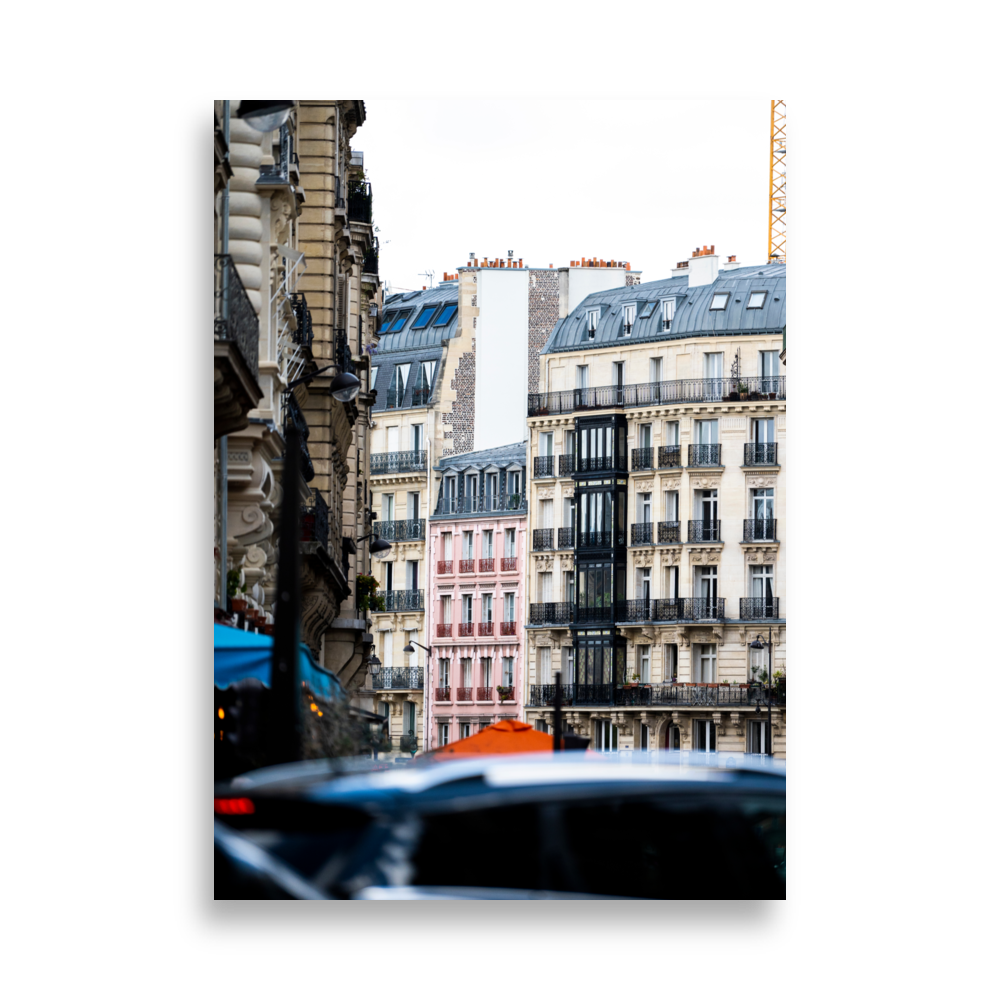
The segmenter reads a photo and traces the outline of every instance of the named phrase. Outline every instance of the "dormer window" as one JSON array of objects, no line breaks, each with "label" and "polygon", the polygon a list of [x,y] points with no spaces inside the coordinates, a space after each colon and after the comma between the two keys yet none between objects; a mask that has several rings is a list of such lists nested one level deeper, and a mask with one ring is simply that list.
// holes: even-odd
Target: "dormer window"
[{"label": "dormer window", "polygon": [[636,304],[623,305],[622,310],[622,323],[621,336],[630,337],[635,320],[636,310]]},{"label": "dormer window", "polygon": [[746,309],[763,309],[767,294],[767,291],[751,291]]},{"label": "dormer window", "polygon": [[389,328],[394,321],[396,316],[396,312],[391,312],[384,314],[383,322],[378,332],[380,334],[388,332]]},{"label": "dormer window", "polygon": [[600,308],[587,310],[587,321],[588,339],[592,340],[595,339],[597,326],[600,318]]},{"label": "dormer window", "polygon": [[413,325],[411,329],[416,330],[425,328],[436,310],[437,305],[426,307],[422,309]]},{"label": "dormer window", "polygon": [[433,325],[436,327],[442,327],[448,325],[457,310],[457,305],[447,305],[442,311]]},{"label": "dormer window", "polygon": [[388,328],[388,333],[392,333],[399,332],[405,324],[410,314],[409,310],[399,313]]},{"label": "dormer window", "polygon": [[726,292],[724,293],[714,293],[709,311],[720,311],[725,309],[727,305],[730,293]]},{"label": "dormer window", "polygon": [[676,300],[672,298],[661,300],[661,332],[669,332],[675,312],[675,306]]}]

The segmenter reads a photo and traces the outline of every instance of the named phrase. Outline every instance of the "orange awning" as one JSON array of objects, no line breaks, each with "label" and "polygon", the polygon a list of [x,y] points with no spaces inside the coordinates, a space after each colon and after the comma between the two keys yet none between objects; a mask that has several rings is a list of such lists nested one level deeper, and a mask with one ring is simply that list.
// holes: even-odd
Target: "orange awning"
[{"label": "orange awning", "polygon": [[534,753],[553,750],[553,735],[538,731],[526,723],[514,720],[503,720],[483,729],[474,735],[431,751],[435,755],[470,755],[481,754]]}]

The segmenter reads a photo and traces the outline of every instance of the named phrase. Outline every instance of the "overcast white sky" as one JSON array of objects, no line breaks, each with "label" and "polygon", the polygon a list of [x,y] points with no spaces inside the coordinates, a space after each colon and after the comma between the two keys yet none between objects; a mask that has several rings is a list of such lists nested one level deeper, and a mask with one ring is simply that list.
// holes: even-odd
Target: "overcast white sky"
[{"label": "overcast white sky", "polygon": [[[696,246],[707,244],[745,264],[763,263],[767,258],[768,174],[770,101],[758,99],[651,99],[459,99],[366,99],[366,120],[351,144],[362,151],[373,188],[375,218],[381,243],[380,275],[396,288],[418,288],[427,283],[421,272],[435,270],[436,279],[466,263],[471,251],[482,257],[505,257],[509,249],[531,266],[564,265],[585,255],[629,261],[647,281],[663,277]],[[794,120],[790,124],[790,156],[794,154]]]}]

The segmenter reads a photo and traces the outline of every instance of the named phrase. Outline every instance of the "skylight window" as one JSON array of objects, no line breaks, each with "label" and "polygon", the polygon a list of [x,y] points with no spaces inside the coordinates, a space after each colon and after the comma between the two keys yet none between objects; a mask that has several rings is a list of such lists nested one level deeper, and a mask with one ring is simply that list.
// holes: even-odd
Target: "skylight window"
[{"label": "skylight window", "polygon": [[388,330],[389,333],[399,332],[405,324],[409,315],[408,311],[399,313]]},{"label": "skylight window", "polygon": [[767,291],[752,291],[746,309],[763,309],[766,298]]},{"label": "skylight window", "polygon": [[433,325],[437,327],[447,326],[457,310],[457,305],[446,305]]},{"label": "skylight window", "polygon": [[419,314],[411,329],[416,330],[426,327],[438,306],[434,305],[423,308]]},{"label": "skylight window", "polygon": [[715,311],[724,310],[727,305],[730,293],[727,292],[723,293],[714,293],[712,301],[709,311]]},{"label": "skylight window", "polygon": [[395,312],[391,312],[384,315],[382,325],[378,332],[381,334],[387,332],[391,323],[394,319],[396,314]]},{"label": "skylight window", "polygon": [[645,305],[638,318],[643,319],[649,318],[653,313],[656,307],[656,302],[650,302]]}]

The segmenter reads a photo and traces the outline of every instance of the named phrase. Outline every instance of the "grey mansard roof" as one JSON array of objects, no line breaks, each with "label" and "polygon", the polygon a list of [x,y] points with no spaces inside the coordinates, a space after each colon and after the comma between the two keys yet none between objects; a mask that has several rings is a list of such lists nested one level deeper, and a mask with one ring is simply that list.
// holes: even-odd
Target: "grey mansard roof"
[{"label": "grey mansard roof", "polygon": [[[440,313],[440,307],[446,305],[458,305],[458,282],[448,282],[430,290],[396,293],[383,302],[383,329],[387,330],[402,312],[408,313],[404,326],[396,333],[381,332],[377,355],[428,348],[440,348],[441,342],[456,336],[458,318],[457,309],[445,326],[433,326]],[[411,329],[424,308],[429,306],[439,307],[426,326],[420,330]]]},{"label": "grey mansard roof", "polygon": [[[541,353],[545,354],[613,346],[623,340],[634,342],[666,341],[692,337],[724,334],[745,335],[766,331],[780,333],[785,324],[785,264],[770,264],[720,271],[713,283],[689,289],[687,275],[593,293],[580,302],[570,315],[557,322]],[[659,300],[675,297],[675,314],[669,332],[661,331]],[[636,303],[636,318],[630,338],[622,338],[622,305]],[[600,305],[601,313],[594,340],[588,338],[587,311]],[[763,309],[748,309],[749,294],[754,291],[767,292]],[[725,309],[710,311],[713,295],[728,291],[729,297]],[[651,302],[657,304],[648,318],[639,319],[644,306]]]},{"label": "grey mansard roof", "polygon": [[515,464],[525,469],[526,455],[526,442],[500,446],[475,452],[453,455],[443,459],[434,466],[435,471],[463,471],[470,468],[485,469],[494,466],[501,469]]}]

